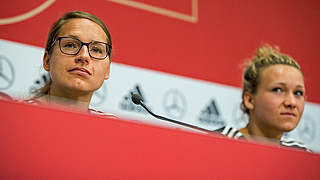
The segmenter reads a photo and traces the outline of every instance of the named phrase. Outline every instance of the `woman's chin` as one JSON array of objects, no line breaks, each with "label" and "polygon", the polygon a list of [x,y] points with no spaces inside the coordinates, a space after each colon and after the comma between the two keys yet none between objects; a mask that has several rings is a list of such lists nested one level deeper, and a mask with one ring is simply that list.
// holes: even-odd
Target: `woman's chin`
[{"label": "woman's chin", "polygon": [[295,129],[296,127],[296,125],[291,124],[289,125],[284,126],[281,128],[283,132],[289,132]]}]

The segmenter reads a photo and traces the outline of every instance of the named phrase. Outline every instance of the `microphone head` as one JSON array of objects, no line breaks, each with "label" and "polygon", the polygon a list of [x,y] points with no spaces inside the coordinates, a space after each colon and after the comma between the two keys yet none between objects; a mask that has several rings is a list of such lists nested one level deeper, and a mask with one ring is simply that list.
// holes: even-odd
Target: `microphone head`
[{"label": "microphone head", "polygon": [[141,96],[138,94],[132,94],[131,98],[134,104],[135,103],[136,105],[140,105],[143,100]]}]

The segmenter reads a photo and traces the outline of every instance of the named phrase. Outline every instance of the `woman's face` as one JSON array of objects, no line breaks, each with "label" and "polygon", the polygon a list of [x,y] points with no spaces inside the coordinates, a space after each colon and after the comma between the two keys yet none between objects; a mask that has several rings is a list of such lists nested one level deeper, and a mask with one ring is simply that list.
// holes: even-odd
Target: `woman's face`
[{"label": "woman's face", "polygon": [[281,132],[287,132],[293,130],[298,124],[303,113],[304,107],[304,98],[305,90],[303,77],[301,73],[295,68],[291,66],[285,65],[272,65],[265,68],[260,72],[260,80],[259,84],[257,88],[256,94],[247,96],[245,100],[246,105],[250,111],[250,122],[255,123],[258,127],[262,127],[267,130]]},{"label": "woman's face", "polygon": [[[89,56],[88,47],[83,45],[79,53],[75,55],[70,55],[64,54],[60,51],[59,46],[58,40],[54,45],[51,55],[46,53],[44,57],[44,69],[50,73],[52,81],[51,90],[62,92],[68,92],[73,93],[77,92],[84,93],[92,93],[99,88],[100,88],[105,79],[109,78],[110,65],[110,61],[109,56],[102,60],[95,59]],[[87,19],[77,18],[78,19],[73,19],[68,22],[61,27],[58,37],[67,37],[71,36],[76,38],[85,43],[90,43],[88,42],[95,41],[106,42],[107,37],[105,33],[101,27],[95,23]]]}]

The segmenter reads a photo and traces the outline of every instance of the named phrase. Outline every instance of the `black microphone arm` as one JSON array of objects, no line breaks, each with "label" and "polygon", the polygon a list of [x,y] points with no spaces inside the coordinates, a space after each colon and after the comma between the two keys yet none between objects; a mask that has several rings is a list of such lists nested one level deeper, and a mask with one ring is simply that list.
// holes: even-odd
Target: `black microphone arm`
[{"label": "black microphone arm", "polygon": [[143,102],[143,101],[142,97],[138,94],[133,94],[131,97],[132,101],[137,105],[141,105],[145,110],[153,116],[157,118],[162,120],[167,121],[184,126],[194,129],[202,131],[208,133],[213,133],[214,131],[209,130],[196,126],[179,121],[171,119],[155,114],[150,110],[149,109]]}]

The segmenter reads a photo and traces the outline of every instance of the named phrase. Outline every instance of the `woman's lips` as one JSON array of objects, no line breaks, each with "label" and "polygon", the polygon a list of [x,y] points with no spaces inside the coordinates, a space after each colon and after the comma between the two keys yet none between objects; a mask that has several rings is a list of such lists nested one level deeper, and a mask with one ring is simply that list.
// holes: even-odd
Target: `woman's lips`
[{"label": "woman's lips", "polygon": [[284,112],[279,114],[283,115],[282,116],[294,117],[298,116],[294,113],[288,112]]},{"label": "woman's lips", "polygon": [[90,76],[91,75],[90,71],[85,68],[80,67],[76,67],[71,69],[67,72],[71,72],[71,73],[83,76]]}]

